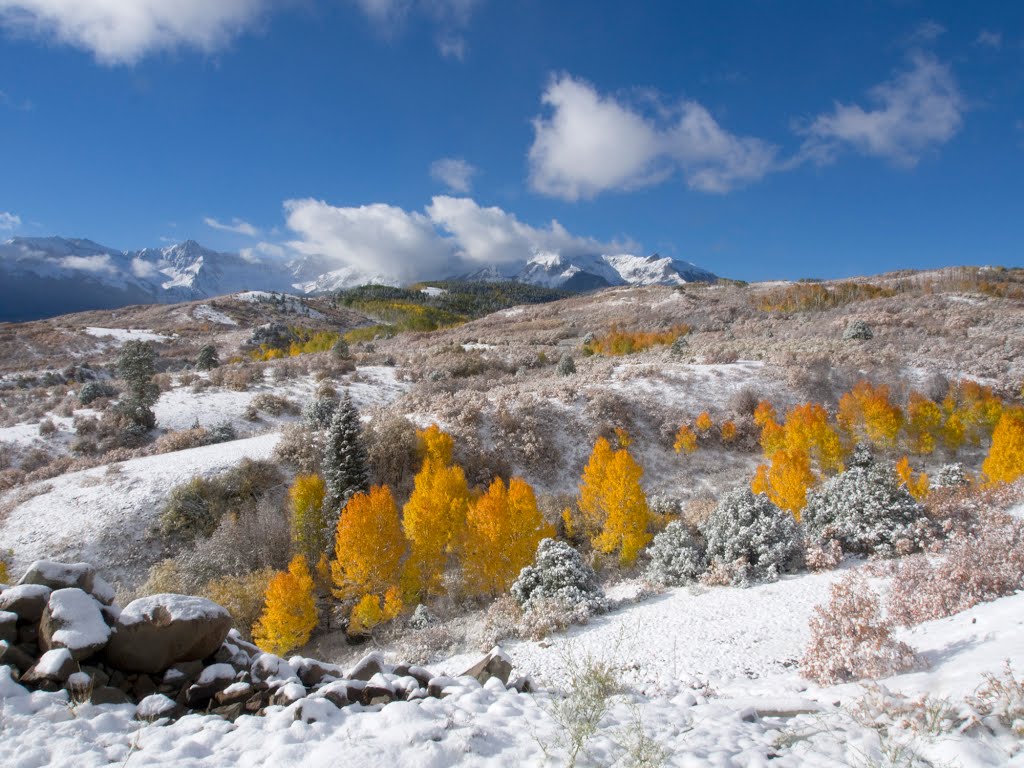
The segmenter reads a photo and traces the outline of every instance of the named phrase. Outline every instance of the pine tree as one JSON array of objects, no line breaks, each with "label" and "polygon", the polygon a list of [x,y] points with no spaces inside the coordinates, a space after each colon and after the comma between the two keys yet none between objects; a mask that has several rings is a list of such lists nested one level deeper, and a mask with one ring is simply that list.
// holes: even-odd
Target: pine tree
[{"label": "pine tree", "polygon": [[993,432],[989,453],[982,466],[982,470],[990,482],[1012,482],[1024,475],[1024,409],[1007,409],[1002,414]]},{"label": "pine tree", "polygon": [[454,443],[451,437],[433,426],[418,433],[423,448],[424,458],[421,470],[414,479],[414,490],[403,510],[403,525],[410,549],[404,580],[405,593],[408,598],[419,599],[429,594],[444,594],[442,578],[450,557],[458,556],[464,542],[469,493],[463,470],[459,467],[451,464]]},{"label": "pine tree", "polygon": [[350,499],[342,512],[336,531],[334,547],[335,560],[330,564],[335,595],[342,599],[352,598],[367,594],[384,595],[388,589],[398,584],[401,570],[401,563],[406,547],[398,510],[388,486],[375,486],[367,493],[358,493]]},{"label": "pine tree", "polygon": [[538,508],[533,489],[521,478],[511,478],[508,486],[499,478],[495,479],[486,493],[470,506],[468,512],[464,569],[467,588],[471,593],[496,595],[507,591],[522,569],[531,563],[538,544],[543,539],[554,535],[554,529],[546,523]]},{"label": "pine tree", "polygon": [[313,581],[304,557],[298,555],[293,558],[286,571],[279,572],[269,582],[265,595],[264,611],[253,628],[253,640],[264,651],[278,655],[282,655],[306,643],[317,624],[317,617]]},{"label": "pine tree", "polygon": [[321,469],[327,489],[325,503],[330,513],[328,518],[330,529],[336,526],[341,507],[356,493],[368,491],[370,476],[366,451],[362,440],[361,427],[358,413],[347,392],[333,413],[328,431]]},{"label": "pine tree", "polygon": [[289,498],[292,527],[292,537],[295,550],[306,558],[308,562],[317,563],[330,545],[332,530],[325,514],[324,501],[327,489],[322,478],[315,474],[299,474],[289,490]]},{"label": "pine tree", "polygon": [[118,359],[118,370],[127,387],[119,405],[119,410],[123,413],[136,425],[146,430],[153,428],[156,423],[152,408],[159,398],[159,389],[153,381],[155,370],[156,352],[151,342],[146,341],[130,340],[122,346]]},{"label": "pine tree", "polygon": [[199,351],[195,367],[199,370],[210,370],[220,366],[220,361],[216,350],[213,345],[207,344],[202,347]]}]

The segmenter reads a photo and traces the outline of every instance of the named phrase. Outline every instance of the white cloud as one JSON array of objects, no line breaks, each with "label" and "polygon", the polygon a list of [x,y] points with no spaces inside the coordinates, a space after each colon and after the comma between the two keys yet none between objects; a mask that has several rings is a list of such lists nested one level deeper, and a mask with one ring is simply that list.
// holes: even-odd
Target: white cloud
[{"label": "white cloud", "polygon": [[111,258],[107,253],[102,255],[86,256],[68,256],[60,258],[58,262],[60,266],[70,269],[94,273],[118,274],[118,268],[112,263]]},{"label": "white cloud", "polygon": [[983,29],[978,35],[975,41],[975,45],[986,46],[998,50],[1002,47],[1003,41],[1003,36],[1001,32]]},{"label": "white cloud", "polygon": [[473,12],[481,0],[353,0],[382,34],[389,36],[397,34],[414,14],[427,18],[437,29],[436,37],[439,52],[445,57],[464,60],[468,44],[460,32],[468,26]]},{"label": "white cloud", "polygon": [[21,226],[21,220],[19,216],[10,212],[0,211],[0,231],[5,230],[14,230]]},{"label": "white cloud", "polygon": [[450,235],[460,257],[471,266],[499,265],[517,261],[537,252],[556,252],[568,257],[587,254],[612,253],[639,247],[634,243],[603,243],[594,239],[571,235],[559,222],[553,220],[546,228],[536,228],[519,221],[516,216],[497,207],[480,207],[473,199],[462,197],[436,196],[426,210],[431,221]]},{"label": "white cloud", "polygon": [[270,0],[0,0],[0,24],[11,30],[50,38],[92,52],[98,60],[106,64],[131,64],[153,51],[189,46],[208,52],[221,47],[254,22],[268,4]]},{"label": "white cloud", "polygon": [[468,193],[471,187],[472,177],[477,173],[477,169],[471,164],[461,158],[442,158],[432,163],[430,169],[431,176],[444,184],[452,191],[462,193]]},{"label": "white cloud", "polygon": [[258,228],[247,222],[238,218],[233,218],[230,223],[224,223],[212,217],[206,217],[203,222],[209,227],[216,230],[229,232],[255,238],[259,236],[260,232]]},{"label": "white cloud", "polygon": [[[138,257],[134,257],[131,262],[131,271],[134,276],[141,279],[154,278],[160,273],[154,263]],[[167,238],[160,238],[164,240]]]},{"label": "white cloud", "polygon": [[949,141],[959,130],[963,122],[964,100],[948,67],[930,55],[918,53],[912,56],[910,68],[897,74],[893,79],[872,88],[869,95],[876,108],[866,109],[856,104],[848,105],[836,102],[833,112],[817,116],[804,131],[808,135],[802,154],[821,163],[832,161],[845,145],[865,155],[882,157],[903,166],[914,166],[926,151]]},{"label": "white cloud", "polygon": [[633,242],[604,243],[594,239],[572,235],[556,221],[539,228],[523,223],[514,215],[496,207],[482,207],[470,198],[436,196],[422,213],[380,203],[356,207],[336,207],[322,201],[310,199],[285,201],[284,207],[288,226],[299,237],[287,244],[288,248],[301,254],[326,257],[336,269],[352,267],[365,273],[385,275],[404,282],[471,271],[486,266],[498,266],[524,259],[535,253],[557,252],[567,256],[602,253],[615,253],[639,247]]},{"label": "white cloud", "polygon": [[288,244],[302,254],[326,256],[341,266],[349,266],[371,274],[386,274],[402,281],[411,281],[428,274],[445,274],[453,264],[454,254],[451,245],[442,239],[427,216],[382,203],[353,207],[336,207],[314,199],[289,200],[284,203],[287,225],[301,238]]},{"label": "white cloud", "polygon": [[261,241],[252,247],[240,249],[239,255],[248,262],[256,264],[261,263],[267,258],[278,260],[284,260],[288,254],[288,250],[284,247],[278,244]]},{"label": "white cloud", "polygon": [[774,168],[777,148],[759,139],[735,136],[722,128],[701,104],[688,100],[672,108],[655,110],[656,115],[648,115],[614,97],[599,94],[591,84],[566,74],[552,80],[542,96],[542,102],[551,109],[551,115],[534,118],[535,139],[529,151],[532,187],[539,192],[568,200],[593,197],[607,190],[630,190],[659,183],[679,170],[691,188],[706,192],[726,192],[735,187],[760,179]]}]

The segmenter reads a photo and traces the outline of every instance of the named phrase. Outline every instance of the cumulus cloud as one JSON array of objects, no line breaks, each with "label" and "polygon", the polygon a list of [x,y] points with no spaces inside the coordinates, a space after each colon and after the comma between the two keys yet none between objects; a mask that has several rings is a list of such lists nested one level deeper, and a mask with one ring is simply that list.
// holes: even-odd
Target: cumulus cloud
[{"label": "cumulus cloud", "polygon": [[19,216],[10,212],[0,211],[0,231],[8,231],[16,229],[21,226],[21,220]]},{"label": "cumulus cloud", "polygon": [[928,54],[918,53],[911,56],[910,67],[870,90],[869,97],[875,107],[866,109],[860,105],[836,103],[832,112],[817,116],[805,130],[807,137],[803,150],[804,155],[821,163],[832,161],[843,148],[848,147],[862,154],[885,158],[899,165],[910,167],[916,164],[925,152],[949,141],[959,130],[963,122],[964,100],[949,67]]},{"label": "cumulus cloud", "polygon": [[542,227],[534,227],[519,221],[515,215],[497,207],[482,207],[469,197],[435,196],[422,213],[384,204],[375,204],[356,207],[339,207],[314,199],[290,200],[284,203],[287,225],[298,237],[286,245],[293,251],[310,256],[325,257],[335,268],[350,267],[372,274],[383,274],[404,282],[442,275],[460,274],[488,266],[500,266],[528,258],[531,254],[554,251],[567,256],[619,252],[638,247],[632,242],[603,243],[595,239],[573,235],[555,220]]},{"label": "cumulus cloud", "polygon": [[119,269],[112,263],[111,258],[107,253],[102,255],[84,256],[68,256],[60,258],[58,262],[60,266],[70,269],[98,274],[102,273],[111,274],[117,274]]},{"label": "cumulus cloud", "polygon": [[471,164],[461,158],[442,158],[432,163],[430,170],[431,176],[436,180],[444,184],[452,191],[462,193],[468,193],[471,187],[472,177],[477,173],[477,169]]},{"label": "cumulus cloud", "polygon": [[49,38],[89,51],[104,64],[131,64],[154,51],[186,46],[209,52],[223,46],[257,19],[268,4],[267,0],[92,0],[0,0],[0,24],[13,31]]},{"label": "cumulus cloud", "polygon": [[692,189],[721,193],[763,177],[774,168],[777,148],[757,138],[739,137],[722,128],[703,106],[691,100],[670,108],[658,107],[652,115],[614,97],[600,94],[590,83],[567,74],[553,79],[542,95],[542,103],[550,109],[550,114],[533,119],[535,138],[529,152],[531,185],[537,192],[569,200],[592,197],[609,190],[631,190],[658,183],[679,171]]},{"label": "cumulus cloud", "polygon": [[206,217],[203,222],[209,227],[216,230],[229,232],[255,238],[259,236],[260,232],[255,226],[239,218],[233,218],[230,223],[221,222],[215,218],[211,217]]}]

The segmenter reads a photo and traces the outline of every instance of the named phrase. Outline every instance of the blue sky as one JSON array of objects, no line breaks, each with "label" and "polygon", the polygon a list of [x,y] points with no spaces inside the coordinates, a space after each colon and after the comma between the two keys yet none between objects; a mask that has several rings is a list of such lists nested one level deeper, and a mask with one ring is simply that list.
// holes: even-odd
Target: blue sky
[{"label": "blue sky", "polygon": [[1024,4],[1012,2],[567,2],[472,0],[132,0],[0,0],[0,235],[84,236],[124,250],[193,238],[213,247],[275,255],[318,252],[342,264],[421,277],[458,263],[502,263],[526,250],[659,252],[695,262],[720,274],[745,279],[829,277],[950,264],[1024,264]]}]

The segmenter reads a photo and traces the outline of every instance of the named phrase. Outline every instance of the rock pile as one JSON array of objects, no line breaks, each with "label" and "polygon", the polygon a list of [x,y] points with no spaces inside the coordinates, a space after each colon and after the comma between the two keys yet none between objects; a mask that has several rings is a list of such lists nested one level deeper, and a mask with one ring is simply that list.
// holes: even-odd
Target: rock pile
[{"label": "rock pile", "polygon": [[232,720],[244,714],[260,715],[270,705],[296,705],[296,717],[309,721],[325,718],[325,710],[356,704],[367,706],[402,700],[441,698],[465,686],[500,686],[526,693],[531,688],[528,677],[509,682],[513,664],[497,647],[457,678],[437,676],[420,666],[387,664],[379,653],[370,653],[350,669],[298,656],[286,659],[260,651],[232,628],[229,612],[214,602],[194,596],[161,594],[135,600],[122,609],[116,605],[112,588],[86,563],[67,564],[40,561],[33,563],[17,585],[0,590],[0,673],[29,689],[54,692],[65,689],[74,700],[99,704],[137,704],[136,718],[149,721],[179,717],[189,712],[211,713]]}]

